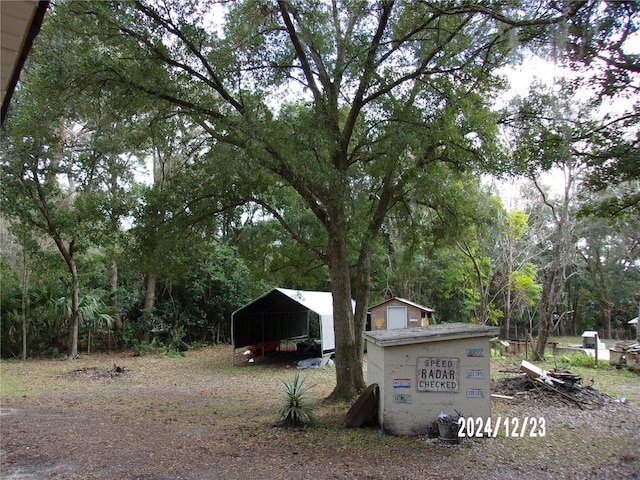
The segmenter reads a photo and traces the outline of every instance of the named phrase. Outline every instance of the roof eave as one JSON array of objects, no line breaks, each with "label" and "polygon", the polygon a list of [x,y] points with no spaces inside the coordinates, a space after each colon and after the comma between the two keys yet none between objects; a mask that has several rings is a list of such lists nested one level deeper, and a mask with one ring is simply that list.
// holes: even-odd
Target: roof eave
[{"label": "roof eave", "polygon": [[7,89],[2,102],[1,112],[0,125],[4,124],[10,103],[21,73],[34,41],[40,31],[44,18],[46,12],[50,3],[48,0],[39,1],[29,24],[28,30],[21,48],[19,56],[14,68],[8,84]]}]

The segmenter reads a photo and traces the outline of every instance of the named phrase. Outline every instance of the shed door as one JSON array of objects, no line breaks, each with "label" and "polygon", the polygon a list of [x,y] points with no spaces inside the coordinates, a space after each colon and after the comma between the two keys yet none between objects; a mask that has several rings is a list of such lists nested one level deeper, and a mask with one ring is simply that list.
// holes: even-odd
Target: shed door
[{"label": "shed door", "polygon": [[387,329],[394,329],[407,328],[407,308],[404,306],[388,306],[387,309]]}]

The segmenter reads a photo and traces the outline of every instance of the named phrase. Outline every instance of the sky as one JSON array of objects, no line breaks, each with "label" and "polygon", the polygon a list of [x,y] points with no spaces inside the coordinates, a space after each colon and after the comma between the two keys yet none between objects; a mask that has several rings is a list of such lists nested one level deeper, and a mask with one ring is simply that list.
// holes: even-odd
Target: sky
[{"label": "sky", "polygon": [[[502,71],[508,78],[511,84],[511,90],[503,97],[505,102],[516,96],[525,96],[534,82],[536,81],[551,88],[555,87],[559,88],[563,79],[574,79],[579,75],[584,77],[584,72],[574,72],[567,68],[561,68],[553,62],[539,57],[535,57],[525,61],[520,65],[516,65],[506,68]],[[518,207],[520,196],[519,192],[524,180],[494,181],[507,209]],[[542,172],[539,177],[540,183],[548,188],[557,195],[564,193],[565,177],[563,170],[555,169],[549,172]],[[640,99],[631,100],[622,96],[617,97],[603,102],[599,112],[600,115],[621,113],[629,109],[633,102],[637,103]],[[625,52],[631,54],[640,54],[640,34],[636,33],[625,44]],[[575,101],[587,101],[592,94],[591,90],[584,89],[575,93]],[[595,74],[597,66],[593,66]]]}]

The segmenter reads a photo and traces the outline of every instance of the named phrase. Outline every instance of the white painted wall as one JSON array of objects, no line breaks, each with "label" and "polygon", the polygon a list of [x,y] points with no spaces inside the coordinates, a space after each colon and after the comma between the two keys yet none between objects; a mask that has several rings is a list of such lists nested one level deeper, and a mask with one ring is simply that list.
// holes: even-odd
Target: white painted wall
[{"label": "white painted wall", "polygon": [[[380,400],[378,416],[379,424],[390,433],[400,435],[425,434],[431,424],[441,412],[454,416],[457,410],[467,417],[476,417],[489,418],[491,413],[490,382],[490,336],[480,337],[432,341],[383,347],[372,342],[367,343],[367,369],[368,383],[378,383],[380,390]],[[457,391],[420,391],[418,364],[420,358],[439,359],[457,359]],[[431,368],[427,370],[433,376],[438,375],[439,368]]]}]

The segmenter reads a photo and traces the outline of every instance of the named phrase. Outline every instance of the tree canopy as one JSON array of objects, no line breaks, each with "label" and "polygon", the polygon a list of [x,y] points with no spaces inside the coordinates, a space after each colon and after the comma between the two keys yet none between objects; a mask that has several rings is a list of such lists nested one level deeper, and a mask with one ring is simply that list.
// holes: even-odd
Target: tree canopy
[{"label": "tree canopy", "polygon": [[[507,83],[498,70],[514,60],[521,48],[560,47],[559,39],[587,38],[585,18],[601,2],[515,2],[457,3],[437,2],[265,1],[214,2],[167,0],[160,2],[64,2],[54,5],[50,29],[66,32],[61,38],[61,54],[69,63],[57,71],[61,88],[95,97],[99,91],[121,108],[118,123],[110,115],[99,117],[133,131],[152,132],[144,145],[170,167],[167,186],[151,191],[142,206],[137,229],[150,259],[163,238],[156,225],[180,218],[202,236],[214,230],[231,238],[239,225],[259,215],[261,226],[282,237],[270,245],[269,265],[276,265],[278,248],[295,242],[301,264],[318,275],[312,283],[327,285],[333,293],[336,337],[337,396],[351,397],[364,387],[362,331],[371,294],[373,264],[381,249],[395,247],[399,262],[408,237],[420,248],[460,238],[474,222],[483,221],[479,206],[482,193],[472,178],[476,173],[513,171],[513,166],[499,139],[501,117],[493,105]],[[477,284],[485,288],[489,270],[477,263]],[[614,28],[601,24],[602,38],[611,39],[625,24]],[[98,135],[105,157],[115,152],[105,136]],[[84,105],[74,103],[74,115],[82,119]],[[477,315],[484,322],[489,306],[483,305]],[[468,249],[469,259],[480,260],[479,252]],[[607,39],[606,50],[614,53],[616,46]],[[291,282],[309,282],[289,275]],[[448,271],[452,284],[457,273]],[[90,105],[99,111],[99,101]]]}]

